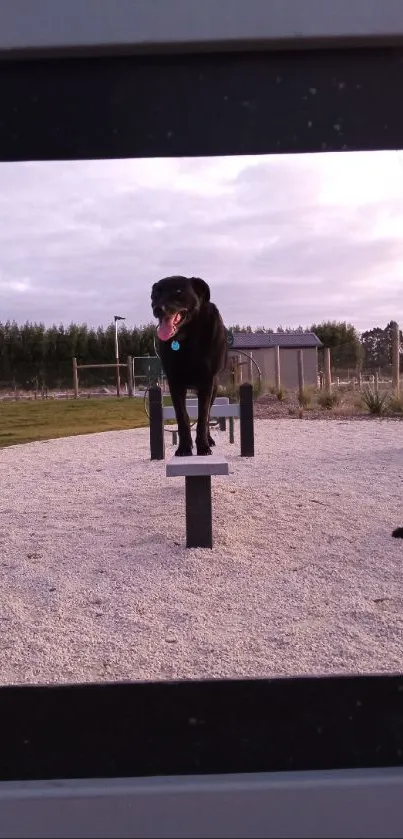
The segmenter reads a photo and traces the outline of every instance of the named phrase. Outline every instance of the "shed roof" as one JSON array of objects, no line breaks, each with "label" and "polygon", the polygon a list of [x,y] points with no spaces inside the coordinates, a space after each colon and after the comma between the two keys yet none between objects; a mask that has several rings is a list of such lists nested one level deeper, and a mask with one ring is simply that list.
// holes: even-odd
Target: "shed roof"
[{"label": "shed roof", "polygon": [[300,349],[309,348],[319,348],[324,345],[315,334],[311,332],[275,333],[266,333],[262,332],[248,333],[234,332],[234,342],[231,349],[245,349],[250,350],[276,347]]}]

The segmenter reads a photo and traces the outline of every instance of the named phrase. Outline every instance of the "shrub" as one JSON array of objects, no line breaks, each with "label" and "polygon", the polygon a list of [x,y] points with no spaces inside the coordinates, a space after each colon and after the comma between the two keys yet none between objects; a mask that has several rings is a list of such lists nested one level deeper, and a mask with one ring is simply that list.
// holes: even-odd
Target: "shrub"
[{"label": "shrub", "polygon": [[[220,385],[218,389],[218,396],[222,396],[230,398],[230,402],[239,402],[239,386],[229,383],[225,386]],[[262,389],[261,385],[256,381],[253,385],[253,396],[254,400],[261,395]]]},{"label": "shrub", "polygon": [[303,389],[302,393],[298,392],[298,401],[300,408],[309,408],[312,402],[312,392],[309,390],[305,388],[306,389]]},{"label": "shrub", "polygon": [[226,386],[220,386],[218,389],[218,395],[227,397],[231,400],[229,402],[238,401],[239,397],[239,391],[236,385],[229,384]]},{"label": "shrub", "polygon": [[285,392],[283,388],[281,386],[276,392],[276,394],[278,401],[283,401],[285,394]]},{"label": "shrub", "polygon": [[388,408],[391,413],[403,413],[403,397],[395,393],[389,398]]},{"label": "shrub", "polygon": [[362,401],[369,412],[373,415],[381,416],[386,413],[388,406],[388,394],[386,393],[381,394],[368,387],[365,387],[361,394]]},{"label": "shrub", "polygon": [[263,385],[261,381],[262,380],[253,383],[253,398],[256,399],[260,396],[263,390]]},{"label": "shrub", "polygon": [[340,396],[337,391],[325,391],[318,394],[317,400],[320,407],[325,410],[330,410],[340,403]]}]

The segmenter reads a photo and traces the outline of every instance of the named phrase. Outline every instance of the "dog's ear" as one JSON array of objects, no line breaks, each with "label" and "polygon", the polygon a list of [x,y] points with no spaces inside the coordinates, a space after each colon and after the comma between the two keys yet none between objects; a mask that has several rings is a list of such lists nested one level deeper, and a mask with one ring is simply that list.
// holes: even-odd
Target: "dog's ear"
[{"label": "dog's ear", "polygon": [[206,303],[210,301],[210,289],[207,283],[203,279],[199,278],[192,277],[190,280],[192,286],[199,299],[203,302]]}]

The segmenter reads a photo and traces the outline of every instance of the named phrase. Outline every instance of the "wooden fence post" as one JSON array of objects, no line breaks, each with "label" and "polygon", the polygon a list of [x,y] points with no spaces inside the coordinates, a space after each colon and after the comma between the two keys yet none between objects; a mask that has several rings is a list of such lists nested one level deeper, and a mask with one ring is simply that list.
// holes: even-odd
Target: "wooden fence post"
[{"label": "wooden fence post", "polygon": [[304,381],[304,371],[303,350],[299,349],[297,354],[298,376],[298,399],[301,406],[304,399],[304,392],[305,388]]},{"label": "wooden fence post", "polygon": [[400,391],[400,332],[398,323],[394,323],[392,329],[392,383],[395,394],[398,398]]},{"label": "wooden fence post", "polygon": [[277,394],[281,390],[281,377],[280,354],[280,348],[277,344],[274,349],[274,357],[275,379],[275,386]]},{"label": "wooden fence post", "polygon": [[325,390],[330,393],[331,390],[331,361],[330,348],[326,347],[324,350],[324,372]]},{"label": "wooden fence post", "polygon": [[74,396],[77,400],[79,396],[78,383],[78,377],[77,358],[73,356],[72,362],[73,360],[73,380]]},{"label": "wooden fence post", "polygon": [[133,361],[132,356],[129,355],[127,358],[127,378],[128,394],[129,398],[132,398],[134,394],[133,371]]}]

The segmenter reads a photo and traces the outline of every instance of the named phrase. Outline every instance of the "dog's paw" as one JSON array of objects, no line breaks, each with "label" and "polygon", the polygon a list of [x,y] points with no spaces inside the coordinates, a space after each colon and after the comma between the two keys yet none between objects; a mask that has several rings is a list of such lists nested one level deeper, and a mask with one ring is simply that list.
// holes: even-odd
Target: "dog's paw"
[{"label": "dog's paw", "polygon": [[216,444],[215,440],[209,435],[208,439],[208,443],[210,447],[214,447]]},{"label": "dog's paw", "polygon": [[212,453],[211,449],[209,445],[197,445],[197,455],[199,456],[203,456],[212,455]]},{"label": "dog's paw", "polygon": [[178,447],[178,448],[175,453],[175,456],[180,457],[184,457],[191,456],[193,455],[192,448],[190,447]]}]

